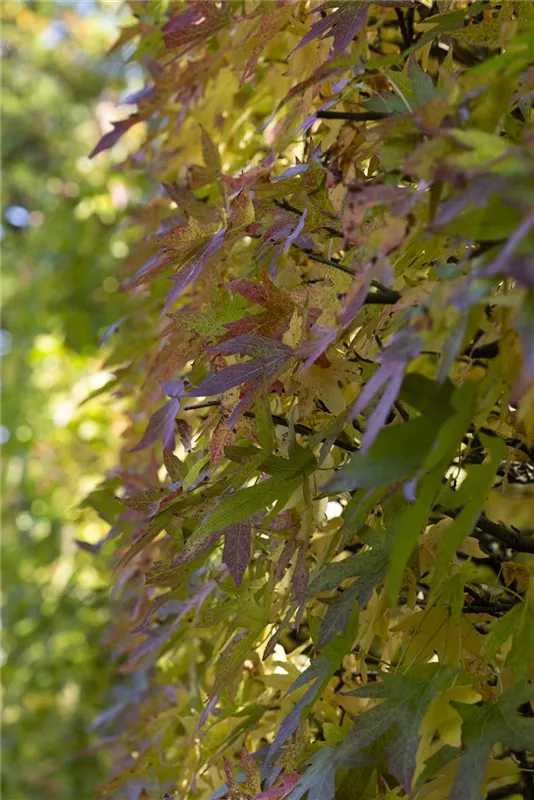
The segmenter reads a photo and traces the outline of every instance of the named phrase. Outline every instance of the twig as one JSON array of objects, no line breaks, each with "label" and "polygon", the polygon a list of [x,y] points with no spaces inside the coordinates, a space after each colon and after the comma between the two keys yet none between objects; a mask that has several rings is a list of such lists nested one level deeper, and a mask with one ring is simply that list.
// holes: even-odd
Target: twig
[{"label": "twig", "polygon": [[318,111],[316,115],[318,119],[339,119],[353,121],[372,121],[381,120],[387,117],[391,116],[391,114],[386,112],[375,112],[371,111],[361,112],[347,112],[325,111]]},{"label": "twig", "polygon": [[[521,553],[534,553],[534,538],[530,538],[514,532],[503,525],[495,522],[489,519],[482,513],[476,522],[475,529],[487,534],[498,540],[508,548]],[[462,509],[456,509],[452,510],[441,510],[441,515],[455,519]]]},{"label": "twig", "polygon": [[518,794],[521,795],[523,794],[522,790],[523,788],[521,783],[514,783],[499,787],[497,787],[488,791],[486,795],[486,800],[503,800],[508,797]]},{"label": "twig", "polygon": [[522,789],[522,793],[524,800],[534,800],[534,777],[530,763],[526,751],[513,751],[521,772]]},{"label": "twig", "polygon": [[221,400],[212,400],[210,401],[204,401],[200,403],[187,406],[184,407],[183,411],[195,410],[204,408],[217,406],[221,404]]},{"label": "twig", "polygon": [[273,204],[282,209],[298,215],[302,216],[304,212],[300,210],[285,200],[281,200],[273,199]]},{"label": "twig", "polygon": [[339,261],[325,258],[321,256],[317,256],[307,252],[307,255],[310,260],[327,265],[333,268],[343,272],[354,278],[355,273],[348,267],[342,265]]},{"label": "twig", "polygon": [[463,613],[470,613],[475,614],[484,613],[492,616],[499,617],[511,610],[514,606],[514,603],[507,604],[501,603],[474,603],[470,604],[465,604],[462,609]]},{"label": "twig", "polygon": [[504,544],[509,548],[517,552],[528,553],[534,553],[534,538],[529,538],[521,535],[510,530],[504,526],[489,519],[482,513],[477,522],[477,527],[482,531],[492,536],[496,539]]},{"label": "twig", "polygon": [[398,19],[405,49],[411,48],[412,42],[406,19],[401,9],[395,7],[395,12]]}]

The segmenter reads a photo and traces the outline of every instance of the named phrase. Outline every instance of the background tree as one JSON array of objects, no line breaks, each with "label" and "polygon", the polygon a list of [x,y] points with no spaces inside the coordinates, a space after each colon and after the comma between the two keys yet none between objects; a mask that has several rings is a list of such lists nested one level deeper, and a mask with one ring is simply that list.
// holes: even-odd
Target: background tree
[{"label": "background tree", "polygon": [[145,130],[143,146],[123,166],[144,170],[155,188],[135,220],[140,239],[122,280],[133,301],[114,356],[121,396],[135,396],[121,461],[124,510],[115,523],[123,533],[116,561],[121,611],[112,628],[117,657],[130,681],[107,732],[120,768],[98,796],[160,797],[319,800],[382,796],[453,797],[533,795],[533,593],[532,481],[534,284],[532,179],[532,5],[520,2],[352,2],[129,3],[134,19],[119,38],[148,69],[136,110],[99,141],[92,156],[116,146],[130,130]]},{"label": "background tree", "polygon": [[122,409],[98,397],[80,406],[81,401],[110,379],[97,352],[100,337],[121,310],[116,273],[129,248],[127,232],[118,229],[126,205],[136,200],[136,180],[109,172],[109,161],[91,162],[86,156],[125,86],[123,58],[101,60],[116,34],[116,8],[94,3],[9,2],[2,3],[2,170],[3,396],[2,401],[3,493],[2,528],[4,685],[2,727],[2,790],[4,798],[31,800],[89,798],[112,765],[88,728],[103,709],[112,668],[101,641],[109,618],[109,559],[77,550],[76,537],[94,544],[106,534],[106,525],[93,510],[77,508],[86,494],[116,462]]}]

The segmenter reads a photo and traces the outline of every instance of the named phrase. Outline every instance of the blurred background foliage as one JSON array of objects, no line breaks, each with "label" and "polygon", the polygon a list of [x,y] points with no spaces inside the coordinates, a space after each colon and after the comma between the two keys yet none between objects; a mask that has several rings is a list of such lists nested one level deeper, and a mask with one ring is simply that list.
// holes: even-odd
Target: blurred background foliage
[{"label": "blurred background foliage", "polygon": [[104,547],[98,555],[78,549],[74,539],[97,543],[108,528],[93,510],[80,508],[80,501],[116,462],[118,437],[124,424],[120,405],[98,396],[82,402],[109,379],[98,344],[105,329],[119,317],[127,299],[117,292],[121,262],[129,253],[128,231],[120,226],[129,208],[138,201],[143,187],[123,178],[116,166],[127,153],[127,144],[92,162],[86,156],[116,115],[116,103],[140,86],[141,77],[118,57],[106,57],[120,23],[118,3],[2,0],[2,40],[3,183],[2,208],[3,317],[0,344],[3,364],[2,403],[3,579],[3,795],[7,800],[88,799],[109,768],[104,750],[96,748],[88,728],[105,703],[112,669],[101,640],[109,617],[109,559]]}]

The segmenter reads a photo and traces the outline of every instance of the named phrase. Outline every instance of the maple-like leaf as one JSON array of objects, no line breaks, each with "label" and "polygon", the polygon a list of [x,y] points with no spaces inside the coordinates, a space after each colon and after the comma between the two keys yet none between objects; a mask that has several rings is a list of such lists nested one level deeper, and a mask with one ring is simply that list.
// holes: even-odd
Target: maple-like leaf
[{"label": "maple-like leaf", "polygon": [[343,53],[348,47],[356,34],[365,23],[368,11],[368,4],[360,0],[348,0],[340,5],[332,0],[328,0],[311,13],[320,13],[332,8],[336,9],[330,14],[325,14],[322,19],[314,23],[310,30],[295,48],[290,55],[305,45],[317,38],[324,39],[333,37],[333,53]]},{"label": "maple-like leaf", "polygon": [[518,712],[520,706],[534,702],[534,686],[525,682],[515,686],[502,695],[497,701],[474,706],[462,704],[457,702],[451,703],[462,717],[462,755],[450,795],[451,800],[479,800],[488,759],[494,746],[499,743],[518,751],[532,749],[534,741],[534,719]]},{"label": "maple-like leaf", "polygon": [[260,388],[273,380],[275,376],[288,362],[293,353],[292,349],[282,343],[257,335],[245,335],[231,339],[216,346],[217,352],[224,354],[237,354],[254,356],[249,360],[238,364],[234,364],[224,368],[217,373],[207,378],[197,387],[189,391],[188,396],[193,397],[211,396],[224,393],[242,384],[247,383],[247,391],[228,419],[228,426],[231,427],[241,412],[254,401],[255,395]]},{"label": "maple-like leaf", "polygon": [[231,18],[231,7],[224,2],[220,7],[209,0],[198,0],[193,2],[184,10],[173,16],[163,28],[164,41],[167,49],[174,49],[183,52],[204,42],[218,30],[228,24]]},{"label": "maple-like leaf", "polygon": [[384,674],[382,681],[348,692],[349,696],[375,698],[384,701],[371,710],[358,715],[355,725],[349,732],[335,755],[334,761],[339,766],[361,763],[362,752],[386,732],[391,730],[392,736],[386,749],[389,769],[406,792],[410,792],[415,771],[417,751],[419,744],[419,729],[429,704],[446,688],[462,679],[458,669],[447,666],[426,665],[414,669],[409,673]]},{"label": "maple-like leaf", "polygon": [[337,588],[348,578],[357,579],[337,597],[329,600],[326,612],[321,623],[317,647],[321,647],[328,643],[336,634],[343,631],[348,623],[355,601],[362,610],[369,600],[373,591],[386,577],[393,538],[388,535],[369,531],[360,538],[372,548],[341,561],[328,564],[313,576],[306,590],[306,595],[311,598],[319,593]]},{"label": "maple-like leaf", "polygon": [[258,334],[267,338],[280,340],[283,334],[288,328],[295,306],[288,294],[276,286],[264,272],[261,283],[256,283],[246,280],[234,280],[226,284],[227,288],[237,292],[248,300],[265,308],[266,312],[245,316],[238,320],[223,324],[229,331],[229,336],[237,336],[247,334]]}]

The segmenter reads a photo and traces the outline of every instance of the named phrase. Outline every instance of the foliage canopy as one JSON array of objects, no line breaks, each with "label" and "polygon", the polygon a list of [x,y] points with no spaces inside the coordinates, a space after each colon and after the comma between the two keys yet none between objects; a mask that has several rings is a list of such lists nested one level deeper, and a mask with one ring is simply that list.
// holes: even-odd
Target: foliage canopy
[{"label": "foliage canopy", "polygon": [[121,536],[116,565],[115,621],[110,635],[122,680],[121,701],[108,711],[106,735],[116,754],[117,772],[97,796],[170,797],[242,800],[324,800],[384,796],[475,800],[483,793],[533,795],[534,608],[533,467],[534,397],[533,6],[526,2],[400,0],[329,2],[193,2],[129,2],[134,19],[117,42],[147,68],[147,86],[129,101],[136,109],[107,132],[92,152],[95,157],[144,125],[144,143],[123,162],[123,170],[142,170],[155,188],[132,221],[139,242],[121,277],[131,302],[119,333],[110,332],[107,368],[116,372],[109,388],[131,403],[120,468],[89,498]]}]

